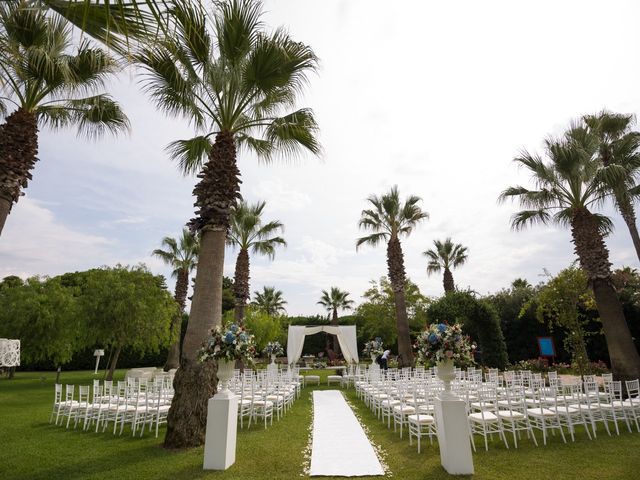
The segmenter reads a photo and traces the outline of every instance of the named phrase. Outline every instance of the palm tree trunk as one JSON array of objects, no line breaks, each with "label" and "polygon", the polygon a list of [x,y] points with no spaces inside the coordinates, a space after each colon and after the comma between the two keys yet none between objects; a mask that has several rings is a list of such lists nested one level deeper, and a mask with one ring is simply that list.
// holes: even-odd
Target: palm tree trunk
[{"label": "palm tree trunk", "polygon": [[186,299],[188,291],[189,271],[185,269],[178,270],[176,281],[175,293],[174,297],[179,306],[179,311],[174,318],[171,325],[172,342],[170,346],[166,362],[164,366],[165,371],[178,368],[180,361],[180,336],[182,317],[186,304]]},{"label": "palm tree trunk", "polygon": [[616,202],[621,215],[627,226],[635,248],[638,259],[640,260],[640,235],[637,228],[634,208],[632,203],[628,200],[623,199],[616,195]]},{"label": "palm tree trunk", "polygon": [[[333,348],[334,354],[339,355],[341,351],[337,335],[332,335]],[[332,314],[331,326],[338,326],[339,324],[338,310],[334,306]]]},{"label": "palm tree trunk", "polygon": [[576,212],[572,219],[572,234],[575,251],[579,258],[581,266],[586,272],[593,290],[604,331],[614,377],[618,380],[628,380],[640,377],[640,356],[634,344],[618,297],[612,284],[609,254],[601,234],[598,229],[596,218],[586,208]]},{"label": "palm tree trunk", "polygon": [[229,212],[239,197],[240,173],[236,164],[236,150],[234,138],[230,132],[223,131],[217,134],[209,159],[198,176],[201,180],[193,190],[196,197],[197,218],[191,221],[191,227],[202,232],[201,243],[192,304],[187,330],[182,347],[181,363],[174,379],[174,395],[168,417],[164,446],[168,448],[181,448],[198,446],[204,443],[208,400],[217,391],[216,368],[213,362],[199,363],[196,355],[214,326],[222,324],[222,290],[225,244],[229,223]]},{"label": "palm tree trunk", "polygon": [[10,200],[0,196],[0,235],[1,235],[8,216],[11,210],[12,204]]},{"label": "palm tree trunk", "polygon": [[6,118],[5,124],[0,125],[0,235],[11,210],[12,204],[18,201],[23,188],[26,188],[28,182],[32,177],[30,172],[33,168],[37,160],[38,140],[38,129],[36,115],[20,108]]},{"label": "palm tree trunk", "polygon": [[244,311],[246,303],[249,297],[249,282],[250,260],[248,250],[244,248],[241,248],[238,254],[235,267],[234,286],[235,303],[234,318],[237,323],[242,324],[244,317]]},{"label": "palm tree trunk", "polygon": [[399,239],[393,236],[389,241],[387,249],[387,261],[389,276],[394,295],[395,311],[398,339],[399,367],[407,367],[413,365],[413,355],[410,337],[405,295],[405,274],[403,253]]},{"label": "palm tree trunk", "polygon": [[193,298],[187,330],[183,341],[180,366],[174,378],[174,396],[168,417],[164,446],[168,448],[182,448],[198,446],[204,443],[208,399],[215,393],[215,368],[211,362],[200,363],[197,359],[197,353],[212,329],[221,323],[221,308],[222,276],[226,235],[226,230],[209,230],[204,231],[201,238],[200,251]]},{"label": "palm tree trunk", "polygon": [[110,381],[113,380],[113,375],[117,364],[118,358],[121,352],[121,348],[122,347],[118,346],[115,351],[111,359],[108,372],[107,375],[106,380]]},{"label": "palm tree trunk", "polygon": [[449,268],[447,267],[444,268],[443,283],[445,293],[453,292],[455,289],[454,281],[453,276]]}]

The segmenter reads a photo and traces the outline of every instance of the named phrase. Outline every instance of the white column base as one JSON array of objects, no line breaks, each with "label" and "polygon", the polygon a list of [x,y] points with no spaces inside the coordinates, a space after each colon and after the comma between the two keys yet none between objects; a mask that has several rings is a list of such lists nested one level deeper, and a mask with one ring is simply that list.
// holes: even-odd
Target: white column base
[{"label": "white column base", "polygon": [[451,475],[467,475],[474,474],[473,460],[471,450],[469,429],[464,400],[457,399],[442,399],[438,397],[435,401],[435,410],[437,425],[437,432],[442,466]]},{"label": "white column base", "polygon": [[275,363],[271,363],[267,365],[267,370],[269,373],[273,373],[277,374],[278,372],[278,365]]},{"label": "white column base", "polygon": [[238,397],[228,391],[219,393],[210,398],[208,402],[207,421],[204,451],[204,458],[203,469],[208,470],[227,470],[235,461],[236,447],[238,404]]}]

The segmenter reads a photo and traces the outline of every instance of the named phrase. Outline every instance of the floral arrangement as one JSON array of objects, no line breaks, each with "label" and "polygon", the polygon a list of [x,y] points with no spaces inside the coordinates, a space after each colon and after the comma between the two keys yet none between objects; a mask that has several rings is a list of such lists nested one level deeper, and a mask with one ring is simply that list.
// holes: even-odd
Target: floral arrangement
[{"label": "floral arrangement", "polygon": [[263,353],[268,356],[272,355],[281,356],[285,353],[282,346],[279,342],[275,341],[276,342],[269,342],[263,350]]},{"label": "floral arrangement", "polygon": [[462,367],[474,364],[473,353],[476,347],[471,341],[469,336],[463,334],[460,324],[449,325],[445,323],[430,324],[418,337],[414,348],[417,350],[418,362],[433,365],[448,359],[453,361],[455,365]]},{"label": "floral arrangement", "polygon": [[241,360],[251,364],[256,353],[255,342],[254,336],[247,331],[244,326],[240,326],[234,323],[226,327],[218,326],[213,329],[211,333],[211,337],[206,341],[205,345],[200,351],[198,357],[199,361],[202,362],[212,359],[225,359],[230,361]]},{"label": "floral arrangement", "polygon": [[379,336],[374,339],[365,343],[363,351],[363,355],[369,357],[373,355],[377,356],[378,355],[384,352],[382,340]]}]

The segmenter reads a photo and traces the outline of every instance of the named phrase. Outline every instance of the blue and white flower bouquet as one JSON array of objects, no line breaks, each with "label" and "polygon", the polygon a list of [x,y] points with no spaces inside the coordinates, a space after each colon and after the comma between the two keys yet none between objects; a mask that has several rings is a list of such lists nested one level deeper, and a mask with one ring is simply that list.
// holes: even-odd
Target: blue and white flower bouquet
[{"label": "blue and white flower bouquet", "polygon": [[453,361],[454,365],[461,367],[469,366],[474,364],[473,355],[473,351],[476,347],[472,343],[469,336],[463,334],[460,324],[449,325],[445,323],[434,324],[428,326],[425,331],[420,333],[414,346],[417,352],[418,362],[423,364],[434,365],[447,360]]},{"label": "blue and white flower bouquet", "polygon": [[273,355],[277,356],[281,356],[285,353],[282,346],[279,342],[275,341],[276,342],[269,342],[263,350],[263,354],[269,356]]},{"label": "blue and white flower bouquet", "polygon": [[209,338],[206,342],[204,347],[200,351],[198,357],[199,361],[203,362],[212,359],[224,359],[230,361],[240,360],[246,363],[252,363],[254,357],[256,353],[255,342],[254,336],[247,331],[244,326],[240,326],[234,323],[226,327],[218,326],[213,329]]}]

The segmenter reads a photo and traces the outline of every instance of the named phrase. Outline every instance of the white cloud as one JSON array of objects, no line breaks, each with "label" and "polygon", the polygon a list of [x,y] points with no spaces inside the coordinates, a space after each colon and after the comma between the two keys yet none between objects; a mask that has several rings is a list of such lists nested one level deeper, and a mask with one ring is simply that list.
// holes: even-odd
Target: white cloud
[{"label": "white cloud", "polygon": [[268,210],[278,212],[298,212],[305,209],[311,202],[309,195],[298,190],[286,187],[280,179],[271,179],[269,180],[263,180],[259,181],[255,190],[247,189],[253,194],[250,196],[268,201]]},{"label": "white cloud", "polygon": [[107,238],[68,228],[57,221],[52,211],[46,208],[39,202],[28,197],[23,197],[13,210],[6,223],[0,244],[0,276],[13,275],[27,276],[38,274],[54,275],[78,269],[93,267],[112,261],[113,257],[111,251],[115,244]]}]

